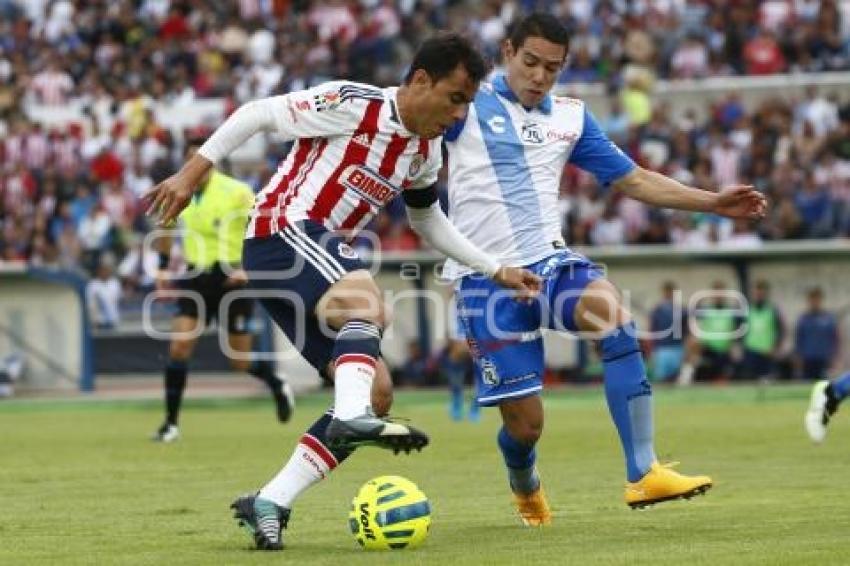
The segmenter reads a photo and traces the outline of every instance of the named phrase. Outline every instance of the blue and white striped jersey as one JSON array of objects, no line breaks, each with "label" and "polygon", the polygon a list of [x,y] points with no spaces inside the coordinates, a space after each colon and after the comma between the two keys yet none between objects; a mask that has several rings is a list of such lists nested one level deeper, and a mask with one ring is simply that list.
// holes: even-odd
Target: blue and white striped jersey
[{"label": "blue and white striped jersey", "polygon": [[[582,101],[566,97],[547,96],[537,108],[525,109],[510,89],[504,76],[498,76],[490,83],[482,83],[464,121],[458,123],[443,136],[448,152],[449,190],[449,216],[454,225],[469,239],[504,265],[530,265],[564,249],[558,205],[559,188],[562,174],[567,161],[591,173],[604,185],[615,181],[633,170],[636,164],[606,137]],[[444,278],[455,279],[471,272],[469,268],[449,259],[444,270]]]}]

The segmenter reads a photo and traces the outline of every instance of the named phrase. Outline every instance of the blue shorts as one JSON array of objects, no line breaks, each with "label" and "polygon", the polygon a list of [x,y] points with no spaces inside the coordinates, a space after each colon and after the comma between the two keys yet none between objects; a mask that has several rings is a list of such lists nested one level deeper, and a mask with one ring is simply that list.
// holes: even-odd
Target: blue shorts
[{"label": "blue shorts", "polygon": [[480,275],[468,275],[461,280],[457,288],[458,315],[474,361],[477,386],[478,404],[486,406],[497,405],[504,400],[515,399],[537,394],[541,391],[544,366],[544,354],[541,330],[545,328],[563,331],[578,331],[573,315],[581,293],[590,282],[604,277],[603,270],[581,255],[568,252],[561,252],[546,259],[526,267],[543,278],[543,287],[539,300],[531,304],[518,302],[513,297],[513,292]]},{"label": "blue shorts", "polygon": [[684,357],[684,347],[681,345],[662,345],[655,348],[652,353],[653,371],[653,379],[657,381],[663,381],[675,378],[679,373]]},{"label": "blue shorts", "polygon": [[304,358],[322,374],[331,360],[336,332],[321,326],[315,315],[315,307],[328,289],[348,272],[366,268],[354,250],[340,237],[319,224],[308,220],[291,223],[280,232],[270,237],[248,239],[244,241],[242,264],[248,274],[249,285],[258,300]]}]

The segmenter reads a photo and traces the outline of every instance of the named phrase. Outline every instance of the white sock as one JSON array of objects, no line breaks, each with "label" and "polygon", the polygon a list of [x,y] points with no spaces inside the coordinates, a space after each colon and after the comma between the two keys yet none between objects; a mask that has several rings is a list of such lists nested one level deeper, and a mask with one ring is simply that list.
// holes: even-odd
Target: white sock
[{"label": "white sock", "polygon": [[259,497],[270,500],[282,507],[291,509],[294,502],[303,492],[326,477],[338,464],[332,453],[318,440],[309,433],[305,433],[284,468],[269,482],[260,490]]},{"label": "white sock", "polygon": [[692,384],[695,371],[695,368],[692,364],[686,363],[681,366],[680,372],[677,378],[677,385],[682,386],[688,386]]},{"label": "white sock", "polygon": [[347,354],[337,358],[334,376],[335,384],[335,393],[334,408],[335,416],[341,420],[348,420],[363,415],[371,406],[371,390],[375,372],[375,360],[368,356],[356,354]]}]

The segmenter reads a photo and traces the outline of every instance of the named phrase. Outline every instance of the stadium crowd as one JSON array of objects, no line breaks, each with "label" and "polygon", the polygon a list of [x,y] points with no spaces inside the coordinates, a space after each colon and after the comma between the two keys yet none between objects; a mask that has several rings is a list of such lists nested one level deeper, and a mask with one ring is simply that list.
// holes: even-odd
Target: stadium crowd
[{"label": "stadium crowd", "polygon": [[[572,245],[671,244],[697,246],[728,243],[755,246],[764,240],[850,236],[850,101],[811,87],[799,101],[768,100],[749,112],[734,93],[710,107],[707,120],[698,120],[696,111],[677,118],[663,105],[652,105],[651,84],[657,78],[687,78],[850,69],[850,2],[829,0],[764,1],[586,0],[568,1],[258,0],[218,3],[169,0],[0,0],[0,253],[0,259],[97,273],[104,257],[111,259],[127,291],[151,285],[140,243],[149,227],[138,199],[145,190],[174,170],[181,157],[185,133],[163,125],[155,109],[163,104],[177,106],[212,97],[224,99],[229,110],[248,100],[311,86],[336,77],[381,84],[397,84],[412,48],[437,28],[465,29],[497,64],[500,43],[516,15],[535,6],[557,13],[573,32],[571,61],[560,82],[601,82],[611,94],[609,113],[598,117],[607,134],[639,162],[706,189],[737,182],[751,182],[772,199],[770,216],[757,226],[700,215],[647,210],[639,203],[618,197],[588,177],[570,169],[561,190],[565,240]],[[397,202],[372,225],[387,251],[418,249],[419,241],[405,226],[403,207]],[[287,147],[270,142],[264,163],[237,172],[259,190]],[[82,108],[79,119],[59,125],[42,122],[40,111],[74,104]]]}]

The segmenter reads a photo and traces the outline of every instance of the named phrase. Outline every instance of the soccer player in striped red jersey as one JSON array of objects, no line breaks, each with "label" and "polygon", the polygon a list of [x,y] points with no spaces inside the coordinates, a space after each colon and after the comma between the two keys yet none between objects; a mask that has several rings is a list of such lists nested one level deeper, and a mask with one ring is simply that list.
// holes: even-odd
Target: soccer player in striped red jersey
[{"label": "soccer player in striped red jersey", "polygon": [[240,497],[233,505],[238,520],[252,532],[258,549],[281,550],[281,529],[286,526],[294,499],[329,473],[358,446],[371,445],[407,452],[426,446],[429,437],[412,426],[383,420],[391,403],[391,381],[380,355],[380,336],[389,321],[374,280],[346,239],[363,227],[382,205],[401,192],[407,206],[411,226],[436,249],[517,292],[518,298],[532,298],[540,289],[540,279],[524,269],[502,265],[473,245],[452,226],[438,205],[435,185],[441,165],[440,135],[464,115],[486,70],[484,62],[467,40],[455,34],[441,34],[425,42],[416,54],[402,86],[384,89],[345,81],[329,83],[313,89],[251,102],[239,108],[177,173],[153,189],[147,197],[163,223],[169,223],[191,198],[199,177],[257,131],[272,131],[297,142],[273,178],[257,197],[244,245],[243,266],[262,304],[311,365],[335,380],[335,405],[304,433],[289,462],[256,496]]}]

